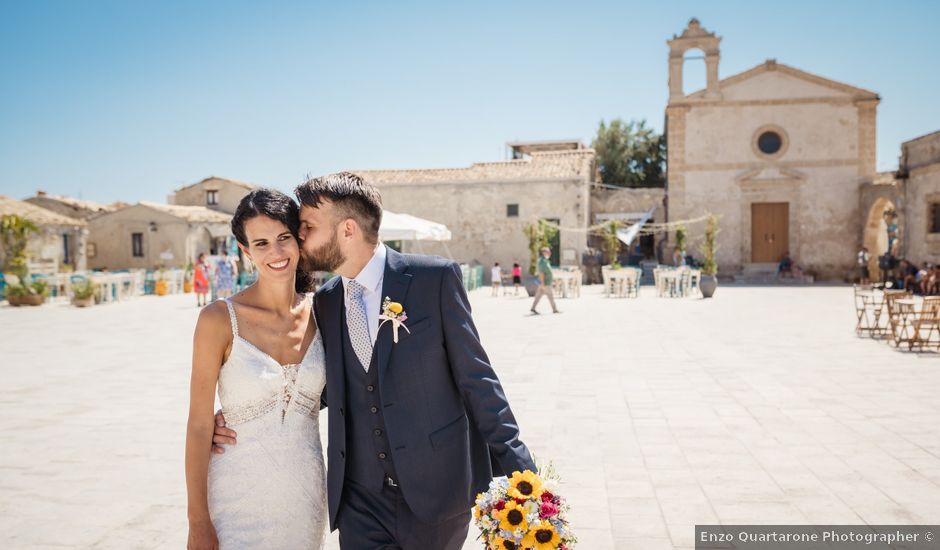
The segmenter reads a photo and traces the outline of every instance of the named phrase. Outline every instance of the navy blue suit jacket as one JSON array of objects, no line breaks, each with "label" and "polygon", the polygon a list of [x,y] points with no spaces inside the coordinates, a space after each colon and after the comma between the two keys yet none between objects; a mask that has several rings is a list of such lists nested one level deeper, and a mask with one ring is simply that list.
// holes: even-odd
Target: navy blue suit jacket
[{"label": "navy blue suit jacket", "polygon": [[[519,438],[519,430],[501,385],[480,342],[458,264],[442,258],[400,254],[388,248],[381,296],[403,304],[410,332],[399,330],[399,342],[394,344],[390,322],[380,328],[374,350],[387,434],[401,490],[410,509],[423,521],[435,523],[469,511],[477,493],[485,490],[494,475],[507,475],[517,470],[536,470],[530,452]],[[329,405],[328,492],[331,530],[335,528],[345,478],[346,436],[345,411],[346,394],[342,342],[344,298],[344,287],[340,277],[333,278],[317,292],[314,305],[326,353],[327,379],[324,400]]]}]

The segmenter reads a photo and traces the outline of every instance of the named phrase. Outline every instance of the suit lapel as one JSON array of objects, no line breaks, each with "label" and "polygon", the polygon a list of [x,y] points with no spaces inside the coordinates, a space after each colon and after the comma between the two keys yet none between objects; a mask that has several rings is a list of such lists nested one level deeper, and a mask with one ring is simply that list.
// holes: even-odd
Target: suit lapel
[{"label": "suit lapel", "polygon": [[[404,260],[404,256],[389,248],[387,250],[386,265],[383,278],[381,301],[388,297],[391,301],[403,304],[406,314],[408,309],[406,298],[412,277],[407,271],[407,264]],[[391,324],[386,322],[378,331],[375,348],[376,358],[376,364],[378,369],[380,384],[384,379],[394,344]]]},{"label": "suit lapel", "polygon": [[342,331],[346,328],[343,319],[344,297],[344,287],[341,280],[338,276],[332,286],[324,286],[320,299],[322,319],[317,320],[322,324],[318,327],[322,334],[325,348],[327,352],[325,358],[326,362],[328,397],[334,404],[339,405],[345,400],[345,379],[343,369],[343,354]]}]

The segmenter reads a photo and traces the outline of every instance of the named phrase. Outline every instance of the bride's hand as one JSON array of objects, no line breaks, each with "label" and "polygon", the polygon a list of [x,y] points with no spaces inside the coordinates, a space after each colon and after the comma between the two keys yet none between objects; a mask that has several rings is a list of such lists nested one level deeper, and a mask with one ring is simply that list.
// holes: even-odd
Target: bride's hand
[{"label": "bride's hand", "polygon": [[221,454],[225,452],[223,445],[236,445],[236,433],[235,431],[225,427],[226,423],[222,412],[218,411],[215,416],[215,427],[213,437],[212,453]]},{"label": "bride's hand", "polygon": [[219,544],[216,532],[211,522],[207,520],[198,522],[190,522],[187,547],[187,550],[219,550]]}]

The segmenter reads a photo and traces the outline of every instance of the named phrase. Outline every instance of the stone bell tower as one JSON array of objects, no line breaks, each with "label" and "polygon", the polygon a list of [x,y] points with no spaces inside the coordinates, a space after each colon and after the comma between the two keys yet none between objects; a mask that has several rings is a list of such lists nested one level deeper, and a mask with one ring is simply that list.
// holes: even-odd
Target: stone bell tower
[{"label": "stone bell tower", "polygon": [[720,97],[718,70],[720,55],[719,45],[721,38],[701,27],[700,23],[695,17],[689,21],[687,28],[678,36],[674,35],[672,39],[667,41],[670,49],[669,58],[669,97],[670,101],[683,98],[683,69],[685,52],[691,49],[700,49],[705,53],[706,73],[706,98],[715,99]]}]

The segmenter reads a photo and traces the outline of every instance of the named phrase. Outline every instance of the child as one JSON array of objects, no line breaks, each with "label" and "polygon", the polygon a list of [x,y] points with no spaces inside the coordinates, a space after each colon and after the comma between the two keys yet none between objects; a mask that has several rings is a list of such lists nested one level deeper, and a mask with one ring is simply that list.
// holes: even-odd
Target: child
[{"label": "child", "polygon": [[207,295],[209,291],[209,265],[205,258],[205,253],[200,253],[194,268],[194,289],[197,299],[197,307],[204,307],[207,303]]},{"label": "child", "polygon": [[514,262],[512,269],[512,274],[514,290],[513,294],[514,296],[518,295],[518,291],[520,287],[522,281],[521,280],[522,272],[520,264],[518,262]]}]

